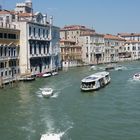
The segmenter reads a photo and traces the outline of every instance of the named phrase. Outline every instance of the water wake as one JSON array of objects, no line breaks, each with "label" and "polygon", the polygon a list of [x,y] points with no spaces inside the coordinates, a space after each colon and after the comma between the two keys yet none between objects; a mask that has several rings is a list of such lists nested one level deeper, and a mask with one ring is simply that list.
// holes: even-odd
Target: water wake
[{"label": "water wake", "polygon": [[[59,90],[54,89],[53,94],[50,98],[57,98],[61,92],[61,90],[57,89]],[[36,93],[39,98],[43,98],[42,93],[41,92],[46,89],[44,88],[39,88],[39,89]]]},{"label": "water wake", "polygon": [[46,139],[51,140],[60,140],[68,131],[68,130],[72,128],[73,127],[70,127],[65,130],[65,131],[57,133],[49,133],[51,132],[43,134],[42,135],[40,140],[48,140]]},{"label": "water wake", "polygon": [[136,79],[131,78],[127,80],[129,81],[128,82],[136,83],[140,83],[140,80],[136,80]]}]

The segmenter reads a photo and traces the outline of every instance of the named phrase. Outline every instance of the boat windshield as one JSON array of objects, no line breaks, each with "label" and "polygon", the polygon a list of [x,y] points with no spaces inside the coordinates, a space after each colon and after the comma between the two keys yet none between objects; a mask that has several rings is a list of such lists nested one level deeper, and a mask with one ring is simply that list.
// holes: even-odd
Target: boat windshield
[{"label": "boat windshield", "polygon": [[47,88],[43,90],[47,92],[49,92],[53,90],[49,88],[47,89]]},{"label": "boat windshield", "polygon": [[88,77],[85,79],[90,80],[94,80],[98,78],[96,77]]},{"label": "boat windshield", "polygon": [[95,84],[95,82],[91,82],[87,83],[86,82],[82,82],[82,88],[93,88],[93,87]]}]

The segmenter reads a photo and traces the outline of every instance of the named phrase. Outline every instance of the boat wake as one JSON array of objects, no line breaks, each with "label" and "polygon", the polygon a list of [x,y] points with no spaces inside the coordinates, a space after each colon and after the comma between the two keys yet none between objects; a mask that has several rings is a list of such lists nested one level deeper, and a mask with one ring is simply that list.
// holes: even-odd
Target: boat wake
[{"label": "boat wake", "polygon": [[130,82],[135,84],[136,83],[140,83],[140,80],[135,80],[137,79],[130,78],[129,80],[128,78],[128,82]]},{"label": "boat wake", "polygon": [[43,134],[41,135],[41,139],[39,140],[61,140],[61,138],[65,135],[67,134],[65,133],[69,132],[67,131],[73,127],[71,127],[67,128],[64,132],[56,133],[49,133]]},{"label": "boat wake", "polygon": [[49,97],[52,98],[57,98],[61,92],[59,91],[55,91],[57,92],[54,92],[53,96]]},{"label": "boat wake", "polygon": [[[51,95],[50,98],[57,98],[61,92],[60,90],[54,90],[53,93],[52,97]],[[43,98],[42,91],[46,90],[44,89],[46,88],[39,88],[39,89],[36,93],[39,98]]]}]

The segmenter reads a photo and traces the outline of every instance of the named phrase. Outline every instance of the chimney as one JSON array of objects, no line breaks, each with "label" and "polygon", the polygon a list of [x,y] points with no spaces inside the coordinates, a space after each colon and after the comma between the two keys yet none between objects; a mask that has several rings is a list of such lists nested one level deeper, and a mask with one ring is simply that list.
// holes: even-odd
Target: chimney
[{"label": "chimney", "polygon": [[53,16],[50,16],[50,25],[53,25]]},{"label": "chimney", "polygon": [[18,22],[19,18],[18,20],[18,13],[16,13],[15,16],[15,22]]},{"label": "chimney", "polygon": [[46,24],[47,22],[47,14],[44,14],[43,17],[43,24]]}]

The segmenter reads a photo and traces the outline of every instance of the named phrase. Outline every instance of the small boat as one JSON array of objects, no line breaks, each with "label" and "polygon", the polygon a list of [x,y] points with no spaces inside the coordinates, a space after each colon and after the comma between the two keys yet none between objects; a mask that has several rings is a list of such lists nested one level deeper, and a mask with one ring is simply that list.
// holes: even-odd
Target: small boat
[{"label": "small boat", "polygon": [[109,83],[110,83],[111,78],[110,77],[109,72],[103,71],[104,72],[100,72],[96,73],[84,78],[84,79],[81,80],[81,90],[84,91],[90,91],[99,89],[103,87]]},{"label": "small boat", "polygon": [[115,67],[115,70],[120,71],[125,70],[127,68],[121,65],[119,65]]},{"label": "small boat", "polygon": [[36,74],[36,77],[42,77],[43,75],[43,73],[40,73]]},{"label": "small boat", "polygon": [[42,135],[40,140],[61,140],[62,135],[58,134],[44,134]]},{"label": "small boat", "polygon": [[45,73],[41,76],[45,78],[46,77],[50,77],[52,75],[49,71],[49,73]]},{"label": "small boat", "polygon": [[98,68],[96,66],[92,65],[90,68],[90,70],[96,70]]},{"label": "small boat", "polygon": [[23,77],[19,78],[19,81],[30,82],[30,81],[34,81],[35,79],[35,77]]},{"label": "small boat", "polygon": [[106,66],[105,69],[106,71],[109,70],[115,69],[115,65],[111,64],[110,64]]},{"label": "small boat", "polygon": [[53,94],[53,89],[51,88],[44,88],[42,91],[42,96],[45,97],[51,97]]},{"label": "small boat", "polygon": [[52,76],[58,75],[58,72],[52,72]]},{"label": "small boat", "polygon": [[133,75],[133,79],[136,80],[140,80],[140,73],[137,73]]}]

